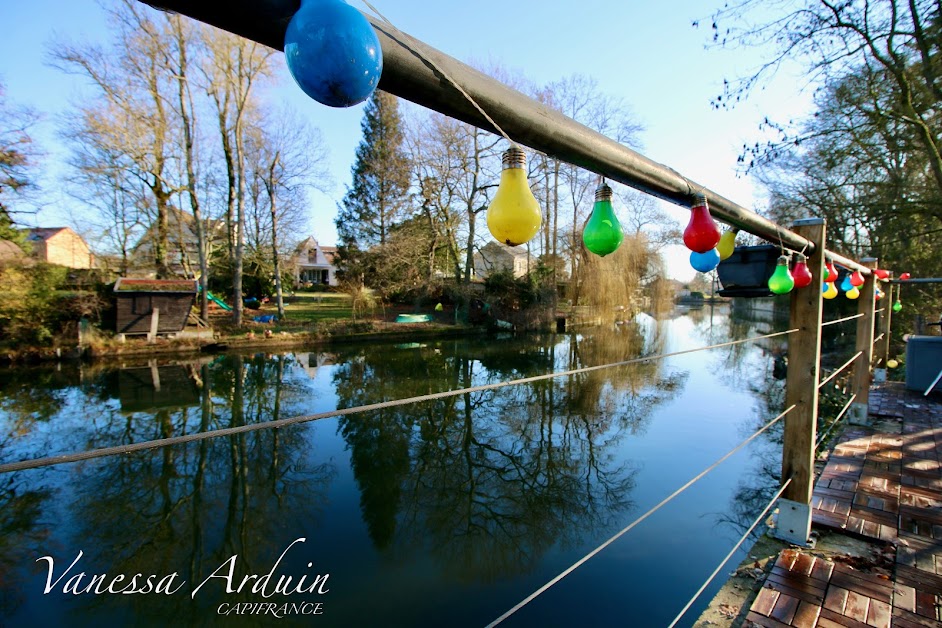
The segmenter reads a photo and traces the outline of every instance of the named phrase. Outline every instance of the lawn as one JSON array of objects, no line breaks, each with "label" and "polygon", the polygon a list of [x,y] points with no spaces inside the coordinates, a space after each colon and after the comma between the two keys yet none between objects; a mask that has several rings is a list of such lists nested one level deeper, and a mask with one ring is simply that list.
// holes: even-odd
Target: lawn
[{"label": "lawn", "polygon": [[[349,295],[334,293],[300,293],[285,298],[285,308],[286,320],[281,322],[282,326],[294,324],[309,324],[328,319],[352,319],[352,302]],[[277,312],[277,307],[272,303],[268,303],[263,309],[265,314]]]}]

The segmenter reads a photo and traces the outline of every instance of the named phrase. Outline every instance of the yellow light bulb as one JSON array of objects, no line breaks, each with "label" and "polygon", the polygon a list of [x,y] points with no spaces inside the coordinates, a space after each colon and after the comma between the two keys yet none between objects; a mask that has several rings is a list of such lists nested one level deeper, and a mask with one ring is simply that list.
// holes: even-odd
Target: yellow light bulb
[{"label": "yellow light bulb", "polygon": [[487,211],[487,224],[490,232],[495,239],[510,246],[515,246],[525,243],[534,237],[540,229],[542,218],[540,206],[530,190],[526,174],[526,157],[524,151],[518,147],[514,146],[503,153],[502,160],[503,168],[499,185],[494,197]]},{"label": "yellow light bulb", "polygon": [[737,234],[739,230],[734,228],[727,231],[722,235],[716,249],[720,256],[721,261],[728,258],[733,254],[735,247],[735,242]]}]

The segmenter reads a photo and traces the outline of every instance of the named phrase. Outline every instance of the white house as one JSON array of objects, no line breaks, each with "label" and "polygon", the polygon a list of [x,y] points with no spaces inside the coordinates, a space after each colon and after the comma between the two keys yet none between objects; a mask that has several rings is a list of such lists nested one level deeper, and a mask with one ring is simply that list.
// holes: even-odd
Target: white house
[{"label": "white house", "polygon": [[474,256],[474,272],[476,278],[483,279],[493,272],[504,270],[509,270],[513,272],[514,277],[523,277],[536,268],[537,263],[535,258],[528,254],[526,247],[522,246],[511,247],[495,241],[491,241],[480,249]]},{"label": "white house", "polygon": [[338,285],[336,277],[336,268],[334,263],[338,248],[331,246],[321,246],[314,237],[310,236],[297,246],[290,262],[294,275],[294,282],[296,287],[308,285],[325,285],[334,286]]}]

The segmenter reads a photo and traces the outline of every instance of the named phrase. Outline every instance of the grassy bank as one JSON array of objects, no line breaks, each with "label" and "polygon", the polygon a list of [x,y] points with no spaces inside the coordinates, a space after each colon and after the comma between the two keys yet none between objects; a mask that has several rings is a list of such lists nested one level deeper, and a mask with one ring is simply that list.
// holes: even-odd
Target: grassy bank
[{"label": "grassy bank", "polygon": [[449,307],[438,313],[431,308],[420,312],[433,315],[433,322],[400,324],[394,321],[399,312],[419,313],[415,308],[378,308],[354,312],[350,296],[333,293],[301,293],[286,298],[284,318],[268,323],[256,322],[256,317],[277,316],[277,306],[273,303],[262,304],[260,308],[244,310],[244,323],[240,327],[232,324],[231,313],[218,307],[212,309],[208,318],[213,330],[213,338],[178,337],[172,338],[160,337],[150,344],[144,337],[129,337],[122,341],[115,333],[93,330],[84,346],[62,342],[46,347],[11,344],[0,351],[0,362],[10,363],[82,358],[103,359],[116,356],[137,356],[191,354],[209,350],[272,350],[321,345],[336,342],[353,342],[426,338],[477,333],[483,328],[454,324],[454,312]]}]

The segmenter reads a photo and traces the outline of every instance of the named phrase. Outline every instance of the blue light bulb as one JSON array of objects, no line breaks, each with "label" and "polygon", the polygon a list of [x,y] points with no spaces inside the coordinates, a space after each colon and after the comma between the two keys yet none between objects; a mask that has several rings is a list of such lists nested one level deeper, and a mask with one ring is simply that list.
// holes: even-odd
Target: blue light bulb
[{"label": "blue light bulb", "polygon": [[376,90],[382,70],[382,52],[378,36],[366,18],[358,11],[341,0],[302,0],[301,6],[286,28],[284,49],[287,65],[292,76],[306,94],[320,103],[334,107],[348,107],[364,101]]},{"label": "blue light bulb", "polygon": [[854,287],[850,280],[850,275],[849,273],[844,276],[840,286],[841,291],[846,292],[850,291]]},{"label": "blue light bulb", "polygon": [[703,253],[691,252],[690,257],[690,264],[697,271],[705,273],[711,271],[717,266],[720,261],[720,253],[714,248]]}]

